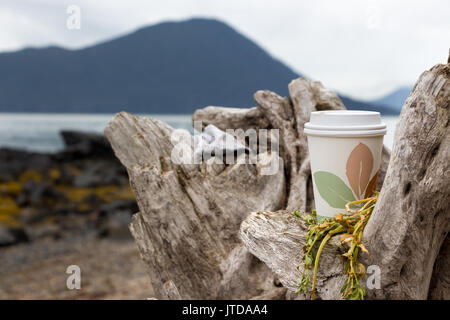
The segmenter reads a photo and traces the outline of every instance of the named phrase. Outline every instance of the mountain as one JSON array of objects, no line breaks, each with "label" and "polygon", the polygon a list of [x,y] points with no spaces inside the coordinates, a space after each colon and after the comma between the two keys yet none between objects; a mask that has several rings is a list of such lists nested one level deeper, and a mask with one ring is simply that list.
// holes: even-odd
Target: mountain
[{"label": "mountain", "polygon": [[[222,22],[208,19],[192,19],[180,22],[167,22],[143,28],[127,35],[79,50],[69,50],[59,47],[29,48],[14,52],[0,53],[0,111],[19,112],[90,112],[111,113],[125,110],[135,113],[177,113],[188,114],[207,105],[218,105],[234,107],[254,106],[253,93],[260,89],[269,89],[281,95],[288,95],[287,84],[299,75],[271,56],[257,45]],[[367,103],[342,97],[348,108],[367,108]]]},{"label": "mountain", "polygon": [[386,116],[387,115],[397,115],[401,112],[390,106],[387,106],[373,102],[370,102],[360,101],[346,96],[340,95],[339,96],[346,107],[351,110],[358,110],[377,111]]},{"label": "mountain", "polygon": [[405,102],[412,90],[412,86],[403,86],[405,87],[401,87],[394,91],[381,98],[371,101],[371,103],[379,105],[386,106],[390,107],[396,110],[400,113],[401,110]]}]

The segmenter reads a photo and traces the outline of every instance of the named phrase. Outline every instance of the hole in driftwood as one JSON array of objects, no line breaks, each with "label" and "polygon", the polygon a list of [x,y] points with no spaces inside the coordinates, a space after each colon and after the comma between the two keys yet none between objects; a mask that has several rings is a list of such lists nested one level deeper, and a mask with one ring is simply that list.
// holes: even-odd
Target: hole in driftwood
[{"label": "hole in driftwood", "polygon": [[440,141],[433,149],[431,152],[431,153],[430,157],[433,158],[436,156],[439,150],[440,146]]},{"label": "hole in driftwood", "polygon": [[407,267],[406,269],[406,264],[404,264],[401,268],[400,272],[400,276],[402,277],[405,276],[407,269],[406,271]]},{"label": "hole in driftwood", "polygon": [[411,182],[408,182],[405,186],[403,191],[403,195],[406,196],[408,193],[409,195],[409,193],[411,189]]},{"label": "hole in driftwood", "polygon": [[422,168],[419,173],[418,176],[417,175],[419,181],[421,181],[424,177],[426,173],[426,168]]},{"label": "hole in driftwood", "polygon": [[278,278],[274,278],[273,282],[274,286],[279,287],[283,287],[283,286]]}]

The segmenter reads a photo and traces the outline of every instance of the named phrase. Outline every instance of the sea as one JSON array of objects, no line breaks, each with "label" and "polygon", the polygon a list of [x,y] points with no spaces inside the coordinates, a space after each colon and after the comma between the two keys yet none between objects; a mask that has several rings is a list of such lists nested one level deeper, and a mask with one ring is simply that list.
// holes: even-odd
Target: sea
[{"label": "sea", "polygon": [[[0,113],[0,148],[6,147],[22,149],[39,152],[56,152],[60,150],[65,146],[60,135],[60,130],[75,130],[87,132],[95,132],[102,133],[105,127],[115,114],[53,114],[5,113]],[[192,132],[191,115],[141,115],[147,117],[153,117],[165,122],[175,128],[185,129]],[[390,150],[392,147],[395,127],[398,117],[396,116],[382,117],[387,126],[387,133],[384,139],[385,144]]]}]

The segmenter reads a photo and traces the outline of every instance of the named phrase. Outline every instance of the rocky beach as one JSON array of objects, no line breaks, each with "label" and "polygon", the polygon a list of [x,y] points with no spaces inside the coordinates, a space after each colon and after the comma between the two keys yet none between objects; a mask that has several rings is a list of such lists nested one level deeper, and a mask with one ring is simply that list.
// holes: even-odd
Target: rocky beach
[{"label": "rocky beach", "polygon": [[[132,214],[138,211],[134,196],[130,188],[126,170],[115,157],[109,144],[103,135],[73,131],[62,131],[61,135],[65,145],[64,149],[55,153],[39,153],[7,148],[0,149],[0,271],[0,298],[7,299],[25,298],[42,299],[88,298],[107,299],[146,298],[152,296],[150,281],[128,229]],[[70,265],[79,265],[83,273],[81,290],[68,290],[66,284],[66,268]]]}]

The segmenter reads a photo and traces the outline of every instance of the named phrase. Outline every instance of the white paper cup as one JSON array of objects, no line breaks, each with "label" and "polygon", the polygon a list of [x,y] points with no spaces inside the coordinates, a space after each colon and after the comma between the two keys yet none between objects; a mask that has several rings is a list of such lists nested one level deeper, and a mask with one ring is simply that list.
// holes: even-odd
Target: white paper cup
[{"label": "white paper cup", "polygon": [[386,125],[382,123],[379,112],[342,110],[344,111],[326,111],[312,112],[310,122],[305,124],[304,132],[307,136],[310,157],[316,210],[319,218],[333,217],[338,213],[346,213],[345,206],[347,202],[365,198],[371,196],[375,187],[380,166],[383,143],[383,137],[386,133]]}]

